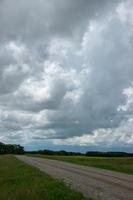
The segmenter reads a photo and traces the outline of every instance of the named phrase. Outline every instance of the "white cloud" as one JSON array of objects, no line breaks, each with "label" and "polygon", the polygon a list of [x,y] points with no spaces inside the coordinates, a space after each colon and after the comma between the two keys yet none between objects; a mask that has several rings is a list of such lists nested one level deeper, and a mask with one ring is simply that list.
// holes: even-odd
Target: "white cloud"
[{"label": "white cloud", "polygon": [[132,13],[133,7],[132,0],[128,0],[128,1],[121,2],[116,9],[119,19],[124,23],[124,22],[128,22],[129,24],[133,25],[133,11]]},{"label": "white cloud", "polygon": [[130,111],[131,110],[132,112],[133,106],[133,87],[131,86],[123,90],[123,94],[125,95],[126,99],[126,103],[123,105],[119,105],[118,107],[118,111],[122,111],[120,110],[127,112],[125,111]]},{"label": "white cloud", "polygon": [[132,118],[130,119],[122,122],[119,127],[111,129],[99,129],[95,130],[92,134],[85,134],[82,136],[75,136],[71,138],[63,139],[57,139],[53,140],[53,143],[57,145],[67,145],[86,146],[90,145],[89,146],[93,145],[97,146],[101,146],[105,145],[109,147],[110,146],[116,146],[114,145],[120,146],[129,145],[133,145],[133,120]]}]

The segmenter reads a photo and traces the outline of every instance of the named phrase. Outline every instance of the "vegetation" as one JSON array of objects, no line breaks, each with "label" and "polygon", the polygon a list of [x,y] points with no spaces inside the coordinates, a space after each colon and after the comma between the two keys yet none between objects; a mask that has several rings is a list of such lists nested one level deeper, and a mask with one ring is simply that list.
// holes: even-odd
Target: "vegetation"
[{"label": "vegetation", "polygon": [[84,155],[92,157],[96,156],[97,157],[126,157],[128,156],[133,157],[133,153],[119,152],[106,152],[90,151],[86,152],[85,154],[80,152],[68,152],[63,150],[57,151],[49,150],[45,149],[43,150],[33,151],[29,151],[25,153],[35,154],[50,155],[68,156],[79,156]]},{"label": "vegetation", "polygon": [[52,155],[67,156],[77,156],[84,155],[82,153],[78,152],[68,152],[63,150],[57,151],[50,150],[46,149],[42,150],[34,151],[29,151],[25,153],[36,154],[48,155]]},{"label": "vegetation", "polygon": [[78,156],[54,156],[42,155],[38,154],[34,155],[28,154],[31,156],[36,156],[51,159],[64,161],[81,165],[97,167],[98,168],[106,169],[116,171],[125,173],[129,174],[133,174],[133,157],[96,157]]},{"label": "vegetation", "polygon": [[88,156],[95,157],[93,156],[98,157],[130,157],[128,156],[133,157],[133,153],[119,152],[104,152],[92,151],[88,151],[88,153],[87,151],[85,155]]},{"label": "vegetation", "polygon": [[42,172],[37,169],[30,166],[16,159],[15,157],[7,155],[1,155],[0,158],[0,200],[88,200],[82,196],[82,194],[73,191],[68,187],[66,187],[63,183],[56,180],[52,178],[46,174]]},{"label": "vegetation", "polygon": [[15,145],[7,144],[0,143],[0,154],[23,154],[24,152],[24,148],[23,147],[19,145],[17,145],[13,144]]}]

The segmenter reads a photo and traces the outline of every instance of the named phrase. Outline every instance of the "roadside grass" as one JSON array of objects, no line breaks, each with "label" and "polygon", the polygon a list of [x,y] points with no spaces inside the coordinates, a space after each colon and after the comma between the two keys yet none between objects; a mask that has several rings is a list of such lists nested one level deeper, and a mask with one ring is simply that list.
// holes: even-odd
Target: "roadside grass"
[{"label": "roadside grass", "polygon": [[133,174],[133,157],[95,157],[77,156],[51,156],[36,154],[38,155],[32,154],[26,154],[29,156],[33,156],[45,158],[50,159],[64,161],[81,165],[87,166],[91,166],[104,169],[111,170],[115,171],[129,174]]},{"label": "roadside grass", "polygon": [[0,200],[87,200],[87,198],[83,197],[83,195],[72,190],[67,186],[65,186],[63,182],[55,180],[48,175],[42,172],[37,169],[26,164],[14,157],[14,156],[7,155],[5,156],[0,156]]}]

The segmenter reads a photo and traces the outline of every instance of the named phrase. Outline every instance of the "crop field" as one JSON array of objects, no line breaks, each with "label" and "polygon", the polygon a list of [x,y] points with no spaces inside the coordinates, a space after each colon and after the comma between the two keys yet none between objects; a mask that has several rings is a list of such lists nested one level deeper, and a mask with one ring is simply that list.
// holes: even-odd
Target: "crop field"
[{"label": "crop field", "polygon": [[42,155],[36,154],[38,155],[29,155],[32,156],[42,157],[44,158],[57,160],[64,161],[81,165],[90,166],[91,166],[104,169],[111,170],[119,172],[121,172],[129,174],[133,174],[133,157],[95,157],[77,156],[48,156]]},{"label": "crop field", "polygon": [[82,194],[76,192],[70,189],[70,187],[65,186],[63,182],[58,181],[52,178],[48,175],[35,168],[32,167],[18,160],[13,156],[8,155],[4,156],[0,156],[0,200],[88,200],[82,196]]}]

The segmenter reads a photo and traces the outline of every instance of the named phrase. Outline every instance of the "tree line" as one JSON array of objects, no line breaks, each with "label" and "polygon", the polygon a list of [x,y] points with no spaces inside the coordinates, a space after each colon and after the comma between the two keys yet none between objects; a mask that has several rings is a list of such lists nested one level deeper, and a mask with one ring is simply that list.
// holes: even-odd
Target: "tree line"
[{"label": "tree line", "polygon": [[133,153],[121,152],[117,152],[119,151],[115,152],[114,151],[112,152],[106,152],[92,151],[88,151],[88,153],[87,151],[85,155],[87,156],[94,157],[133,157]]},{"label": "tree line", "polygon": [[133,153],[119,152],[108,152],[92,151],[87,151],[86,153],[76,152],[68,152],[63,150],[59,151],[56,151],[44,149],[44,150],[33,151],[29,151],[25,153],[36,154],[49,155],[53,156],[51,155],[60,156],[81,156],[96,157],[129,157],[127,156],[133,157]]},{"label": "tree line", "polygon": [[71,152],[71,151],[69,152],[64,150],[56,151],[47,149],[34,151],[26,151],[25,152],[24,147],[20,146],[22,145],[16,144],[5,144],[0,142],[0,154],[25,154],[23,153],[28,154],[36,154],[49,155],[54,156],[52,155],[59,156],[80,156],[97,157],[129,157],[127,156],[133,157],[133,153],[121,152],[108,152],[92,151],[87,151],[86,153],[76,152]]},{"label": "tree line", "polygon": [[33,151],[29,151],[25,153],[36,154],[48,155],[52,155],[67,156],[79,156],[84,155],[82,153],[78,152],[68,152],[64,150],[56,151],[45,149],[43,150]]},{"label": "tree line", "polygon": [[0,154],[24,154],[24,147],[20,146],[21,145],[12,144],[8,144],[0,143]]}]

